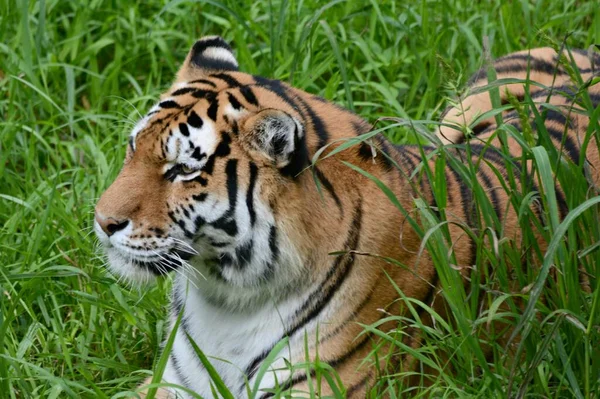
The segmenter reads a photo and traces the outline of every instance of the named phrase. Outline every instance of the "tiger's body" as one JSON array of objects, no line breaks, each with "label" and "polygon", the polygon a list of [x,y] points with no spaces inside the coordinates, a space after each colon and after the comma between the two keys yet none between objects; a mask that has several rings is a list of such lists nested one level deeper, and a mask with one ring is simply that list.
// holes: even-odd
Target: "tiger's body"
[{"label": "tiger's body", "polygon": [[[310,160],[320,147],[330,144],[323,157],[339,144],[339,140],[367,132],[372,128],[362,118],[327,101],[279,82],[239,72],[231,50],[220,38],[209,37],[195,43],[171,88],[133,130],[124,168],[97,204],[95,227],[98,235],[107,248],[110,268],[123,277],[139,282],[175,270],[170,317],[171,327],[180,322],[163,380],[186,387],[204,397],[212,397],[210,378],[195,353],[189,338],[210,358],[211,362],[235,397],[246,397],[248,383],[254,387],[262,364],[275,345],[286,337],[290,340],[259,384],[262,398],[273,395],[267,391],[277,385],[308,393],[313,378],[303,369],[291,375],[283,359],[296,363],[317,356],[335,368],[346,388],[346,397],[363,397],[376,376],[376,366],[362,363],[377,341],[363,331],[358,323],[371,324],[391,314],[405,314],[391,278],[405,294],[444,312],[435,266],[427,254],[418,257],[421,239],[405,222],[405,217],[372,181],[341,163],[348,162],[377,177],[391,189],[405,209],[413,209],[415,197],[422,195],[436,209],[429,183],[421,177],[410,183],[407,176],[422,162],[419,146],[395,146],[378,136],[371,143],[354,146],[310,166]],[[519,222],[489,165],[501,168],[497,153],[481,148],[472,155],[485,157],[479,172],[504,228],[503,235],[519,243]],[[469,190],[453,170],[445,171],[449,195],[446,215],[459,223],[473,223]],[[457,224],[449,224],[457,263],[466,275],[475,261],[475,245]],[[472,121],[479,111],[487,110],[486,93],[465,98],[471,106],[469,113],[448,112],[446,122]],[[574,124],[566,134],[578,149],[588,123],[583,115],[571,115]],[[407,354],[394,354],[392,365],[403,370],[415,369],[414,361]],[[589,60],[578,54],[576,60],[585,78],[593,73]],[[585,155],[591,165],[598,166],[598,146],[590,144]],[[527,77],[522,62],[506,73],[512,77]],[[440,134],[450,141],[459,141],[460,136],[443,127]],[[407,334],[404,339],[408,346],[419,346],[419,336]],[[531,52],[531,57],[553,57],[547,48]],[[382,260],[388,256],[410,267],[402,268]],[[479,138],[486,139],[493,130],[493,121]],[[511,153],[520,154],[518,143],[510,141]],[[565,120],[558,117],[547,120],[550,127]],[[588,92],[598,100],[600,90],[593,86]],[[393,322],[380,326],[383,331],[398,327]],[[559,95],[550,101],[562,104],[567,100]],[[598,183],[598,171],[592,168],[593,181]],[[374,158],[370,144],[382,153]],[[331,392],[323,385],[323,395]]]}]

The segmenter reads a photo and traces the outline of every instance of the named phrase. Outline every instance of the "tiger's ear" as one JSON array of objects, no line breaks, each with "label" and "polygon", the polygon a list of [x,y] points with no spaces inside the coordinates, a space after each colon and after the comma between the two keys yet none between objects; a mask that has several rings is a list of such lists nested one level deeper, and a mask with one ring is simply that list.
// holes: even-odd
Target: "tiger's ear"
[{"label": "tiger's ear", "polygon": [[298,175],[308,164],[309,159],[304,138],[304,129],[300,121],[284,111],[273,109],[265,109],[243,121],[241,125],[240,133],[243,142],[249,146],[251,150],[257,153],[264,159],[280,170],[282,174],[291,177]]},{"label": "tiger's ear", "polygon": [[201,78],[211,73],[222,71],[238,71],[238,63],[230,47],[225,40],[217,36],[207,36],[200,39],[193,45],[177,75],[177,81],[188,81]]}]

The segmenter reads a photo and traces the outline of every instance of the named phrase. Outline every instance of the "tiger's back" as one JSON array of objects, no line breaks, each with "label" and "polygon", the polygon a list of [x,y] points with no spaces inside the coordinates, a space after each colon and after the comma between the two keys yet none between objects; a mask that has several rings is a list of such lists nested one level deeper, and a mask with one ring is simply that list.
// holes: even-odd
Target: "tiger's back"
[{"label": "tiger's back", "polygon": [[[171,88],[132,131],[125,166],[96,206],[96,232],[107,249],[111,270],[135,282],[175,271],[170,322],[172,328],[178,326],[164,379],[206,396],[212,395],[209,376],[197,357],[190,339],[215,360],[213,364],[234,396],[246,395],[246,381],[265,390],[259,397],[268,397],[275,386],[308,392],[313,375],[305,369],[290,372],[285,361],[300,362],[316,356],[336,369],[345,385],[347,397],[363,397],[377,375],[377,368],[390,360],[394,368],[413,371],[417,363],[406,353],[394,354],[375,365],[359,365],[378,342],[372,334],[361,334],[362,324],[382,323],[380,329],[387,331],[397,327],[395,322],[383,323],[388,314],[405,315],[408,309],[400,303],[392,279],[404,294],[444,312],[438,273],[429,253],[420,254],[421,236],[406,225],[406,217],[396,206],[412,211],[415,196],[422,196],[433,210],[440,209],[429,181],[418,174],[411,183],[408,177],[423,162],[422,154],[435,156],[436,147],[394,146],[380,136],[327,157],[344,140],[367,132],[372,128],[363,119],[327,101],[280,82],[241,73],[229,46],[221,38],[209,37],[195,43]],[[444,172],[449,194],[444,211],[455,223],[448,224],[456,262],[465,276],[475,261],[476,245],[460,226],[478,227],[470,188],[455,169],[447,168]],[[489,198],[504,227],[503,235],[519,242],[518,218],[499,186],[499,177],[493,171],[503,167],[494,148],[472,153],[485,159],[477,175],[489,190]],[[276,344],[285,338],[289,343],[259,382],[259,370]],[[374,176],[391,190],[399,202],[394,205],[366,174]],[[597,146],[589,145],[586,154],[591,164],[598,164]],[[407,348],[420,345],[417,333],[403,336]],[[568,134],[580,135],[586,122],[582,116]],[[327,146],[316,165],[310,161],[321,147]],[[405,267],[395,266],[384,259],[398,259]],[[365,174],[352,171],[346,164],[358,166]],[[519,147],[511,143],[511,152],[518,156]],[[371,145],[382,153],[374,157]],[[332,391],[323,386],[323,395]]]}]

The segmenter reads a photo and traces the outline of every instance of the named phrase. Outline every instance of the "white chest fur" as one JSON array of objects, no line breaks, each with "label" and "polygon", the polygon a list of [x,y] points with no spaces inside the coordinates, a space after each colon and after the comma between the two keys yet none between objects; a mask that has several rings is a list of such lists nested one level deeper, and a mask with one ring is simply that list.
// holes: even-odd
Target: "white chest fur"
[{"label": "white chest fur", "polygon": [[[209,359],[218,373],[235,397],[246,397],[245,376],[252,366],[259,366],[266,355],[286,334],[296,321],[296,315],[308,298],[301,295],[293,295],[287,299],[276,304],[272,301],[268,301],[262,306],[251,311],[242,311],[234,312],[211,303],[201,293],[201,289],[191,286],[184,278],[177,278],[174,286],[175,296],[179,301],[184,313],[175,340],[164,377],[166,381],[184,386],[207,398],[213,397],[210,376],[202,365],[186,335],[188,334]],[[302,361],[304,356],[304,331],[309,338],[313,336],[317,320],[313,320],[290,337],[289,345],[283,348],[272,368],[281,369],[284,364],[284,358],[292,362]],[[282,384],[290,376],[289,370],[268,371],[259,383],[260,388],[273,388],[276,379]],[[249,382],[251,388],[256,382],[256,375],[252,375]],[[172,323],[177,319],[176,309],[172,316]],[[178,390],[179,395],[183,397],[188,396]]]}]

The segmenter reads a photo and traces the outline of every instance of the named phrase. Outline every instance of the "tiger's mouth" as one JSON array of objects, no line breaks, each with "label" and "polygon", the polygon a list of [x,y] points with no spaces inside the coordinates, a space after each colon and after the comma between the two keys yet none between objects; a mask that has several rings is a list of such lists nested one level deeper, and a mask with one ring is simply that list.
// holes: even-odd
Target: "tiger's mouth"
[{"label": "tiger's mouth", "polygon": [[166,276],[172,272],[184,269],[187,265],[187,261],[197,255],[189,251],[185,251],[175,248],[160,252],[154,251],[148,251],[148,253],[138,253],[134,254],[129,251],[125,251],[115,246],[106,246],[105,249],[108,260],[108,266],[112,273],[132,282],[147,282],[156,277]]},{"label": "tiger's mouth", "polygon": [[163,276],[182,267],[185,262],[191,259],[194,255],[188,252],[181,251],[176,249],[173,249],[163,254],[141,258],[132,258],[131,263],[135,266],[146,270],[157,276]]}]

